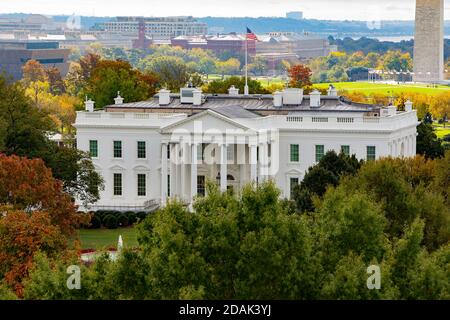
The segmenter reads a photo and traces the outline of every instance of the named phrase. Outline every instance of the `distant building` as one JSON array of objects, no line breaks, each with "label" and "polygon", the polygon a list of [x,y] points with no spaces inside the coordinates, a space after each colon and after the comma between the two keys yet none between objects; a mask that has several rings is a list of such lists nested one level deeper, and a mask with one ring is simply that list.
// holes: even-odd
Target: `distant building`
[{"label": "distant building", "polygon": [[53,19],[43,15],[33,14],[21,19],[9,18],[0,18],[0,31],[30,31],[53,30],[59,30],[63,29],[64,25],[63,23],[57,23],[53,21]]},{"label": "distant building", "polygon": [[145,49],[149,47],[152,43],[152,40],[147,38],[146,33],[146,29],[145,22],[142,18],[139,22],[138,27],[139,25],[138,32],[138,39],[133,40],[133,48],[141,49]]},{"label": "distant building", "polygon": [[57,67],[63,77],[67,74],[69,66],[68,61],[70,50],[66,49],[61,49],[59,46],[59,42],[51,41],[0,41],[0,72],[5,72],[7,76],[12,76],[14,80],[20,80],[22,77],[22,68],[28,60],[35,60],[41,63],[45,67]]},{"label": "distant building", "polygon": [[328,56],[331,52],[336,51],[335,47],[330,45],[328,39],[321,38],[313,34],[307,33],[300,34],[291,32],[273,32],[263,35],[258,35],[259,40],[256,44],[256,55],[269,55],[274,56],[277,54],[284,56],[287,54],[295,54],[300,59],[310,59],[324,56]]},{"label": "distant building", "polygon": [[[227,35],[203,36],[193,36],[189,37],[187,36],[181,36],[171,39],[171,46],[178,46],[184,49],[203,48],[201,49],[210,50],[219,55],[227,52],[231,52],[236,53],[245,54],[246,43],[245,39],[246,39],[245,35],[239,35],[235,33],[225,34]],[[247,47],[248,45],[248,54],[253,57],[256,53],[256,41],[252,40],[248,40]]]},{"label": "distant building", "polygon": [[286,18],[298,20],[302,20],[303,18],[303,12],[299,11],[292,11],[294,12],[290,12],[286,13]]},{"label": "distant building", "polygon": [[115,33],[129,33],[136,34],[139,29],[139,25],[140,21],[144,21],[145,25],[145,34],[154,38],[171,38],[181,36],[186,36],[207,35],[207,25],[198,21],[192,17],[117,17],[114,20],[94,25],[94,29]]}]

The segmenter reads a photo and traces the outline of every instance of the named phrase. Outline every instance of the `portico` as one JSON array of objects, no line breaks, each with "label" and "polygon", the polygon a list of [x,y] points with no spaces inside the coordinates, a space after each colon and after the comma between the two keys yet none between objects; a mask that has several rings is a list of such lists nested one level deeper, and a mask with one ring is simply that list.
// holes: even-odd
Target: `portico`
[{"label": "portico", "polygon": [[[270,179],[270,160],[269,153],[276,141],[266,133],[262,134],[212,111],[206,111],[203,113],[171,126],[162,129],[163,138],[161,142],[161,204],[165,204],[168,198],[177,198],[188,204],[192,204],[194,197],[205,194],[205,182],[210,181],[218,183],[222,192],[231,189],[238,191],[246,184],[254,182],[260,182]],[[209,128],[214,121],[214,128]]]}]

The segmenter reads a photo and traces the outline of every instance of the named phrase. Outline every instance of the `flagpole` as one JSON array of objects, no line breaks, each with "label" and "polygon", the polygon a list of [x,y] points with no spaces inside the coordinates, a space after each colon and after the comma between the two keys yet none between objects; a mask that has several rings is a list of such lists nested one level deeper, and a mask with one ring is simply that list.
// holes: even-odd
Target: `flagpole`
[{"label": "flagpole", "polygon": [[245,80],[244,95],[249,95],[248,78],[248,32],[246,29],[245,40]]}]

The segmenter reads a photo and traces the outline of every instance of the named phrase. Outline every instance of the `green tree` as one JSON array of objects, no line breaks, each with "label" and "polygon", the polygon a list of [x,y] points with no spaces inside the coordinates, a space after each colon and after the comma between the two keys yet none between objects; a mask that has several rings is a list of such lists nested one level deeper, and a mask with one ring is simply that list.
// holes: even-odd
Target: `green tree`
[{"label": "green tree", "polygon": [[303,212],[313,211],[314,207],[312,197],[317,196],[322,197],[325,193],[328,186],[337,186],[342,175],[351,175],[355,174],[361,165],[354,155],[348,156],[342,153],[337,155],[335,151],[329,151],[322,158],[317,165],[309,168],[304,177],[301,183],[294,191],[293,200],[296,202],[298,211]]},{"label": "green tree", "polygon": [[169,56],[159,56],[150,59],[146,59],[143,63],[143,68],[147,71],[157,75],[159,80],[159,84],[167,89],[175,92],[179,92],[180,88],[184,87],[188,83],[190,76],[186,65],[183,59],[177,57]]},{"label": "green tree", "polygon": [[112,61],[104,60],[97,63],[97,66],[93,69],[89,78],[87,88],[86,94],[92,97],[96,102],[96,107],[101,108],[106,105],[112,104],[119,91],[126,102],[132,102],[146,100],[155,94],[157,79],[152,73],[143,74],[139,71],[134,69],[128,62],[120,61]]},{"label": "green tree", "polygon": [[419,154],[431,159],[442,157],[444,154],[444,149],[442,144],[442,140],[437,137],[435,133],[432,125],[422,122],[417,128],[418,133],[417,140],[417,145],[416,149],[418,155]]},{"label": "green tree", "polygon": [[[232,86],[238,89],[240,93],[244,93],[245,82],[245,78],[241,77],[237,77],[233,76],[222,80],[215,80],[211,82],[205,87],[204,86],[204,91],[207,93],[228,94],[228,89]],[[250,94],[266,94],[270,92],[262,86],[261,82],[257,81],[250,78],[248,81],[249,91]]]}]

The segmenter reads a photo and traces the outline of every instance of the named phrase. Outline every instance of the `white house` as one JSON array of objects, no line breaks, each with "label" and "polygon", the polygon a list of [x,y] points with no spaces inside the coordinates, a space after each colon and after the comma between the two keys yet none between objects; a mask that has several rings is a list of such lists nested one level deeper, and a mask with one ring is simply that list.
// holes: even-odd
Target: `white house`
[{"label": "white house", "polygon": [[394,106],[386,107],[354,103],[338,96],[336,90],[331,86],[326,97],[316,91],[306,96],[301,89],[289,89],[269,95],[242,95],[233,86],[227,95],[204,95],[199,89],[184,87],[179,95],[162,89],[152,100],[125,104],[119,94],[114,103],[99,111],[94,111],[94,102],[86,101],[86,111],[78,112],[76,122],[78,149],[90,152],[96,168],[105,180],[105,189],[101,194],[101,199],[92,209],[109,208],[118,210],[149,209],[166,203],[167,199],[175,197],[190,205],[194,197],[205,194],[205,182],[209,180],[216,181],[222,190],[232,188],[238,192],[242,186],[250,182],[260,182],[270,178],[277,183],[284,197],[289,198],[293,187],[301,181],[307,169],[319,161],[328,150],[354,154],[360,159],[370,160],[388,156],[415,156],[418,119],[411,102],[407,102],[405,111],[399,112]]}]

